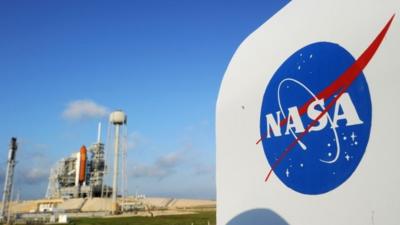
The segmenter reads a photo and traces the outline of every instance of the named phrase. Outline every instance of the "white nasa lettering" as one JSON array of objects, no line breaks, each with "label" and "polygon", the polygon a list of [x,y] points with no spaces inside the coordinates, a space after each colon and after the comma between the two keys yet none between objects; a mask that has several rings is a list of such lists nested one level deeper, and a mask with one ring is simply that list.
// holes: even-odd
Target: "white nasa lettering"
[{"label": "white nasa lettering", "polygon": [[[315,108],[319,105],[323,110],[324,104],[324,99],[320,99],[315,101],[310,104],[307,110],[307,115],[308,115],[310,119],[314,120],[321,114],[322,110],[319,110]],[[310,132],[313,131],[318,131],[323,129],[326,127],[328,120],[327,114],[325,114],[318,120],[318,124],[310,128]]]},{"label": "white nasa lettering", "polygon": [[275,114],[277,114],[278,122],[276,122],[272,114],[268,114],[266,115],[267,127],[267,138],[270,138],[271,136],[270,134],[270,130],[272,130],[275,136],[281,136],[280,123],[280,111],[279,111]]},{"label": "white nasa lettering", "polygon": [[287,125],[285,135],[288,135],[290,130],[293,128],[294,128],[296,133],[304,132],[304,130],[305,130],[298,111],[297,107],[291,107],[287,110],[289,111],[287,118]]},{"label": "white nasa lettering", "polygon": [[[343,93],[338,99],[335,104],[333,119],[330,123],[332,128],[338,128],[338,121],[342,120],[346,120],[346,126],[349,126],[363,124],[363,122],[360,118],[354,105],[348,93]],[[305,131],[303,122],[302,121],[297,107],[293,106],[288,109],[287,123],[286,126],[285,135],[288,135],[291,131],[297,133],[301,133]],[[277,121],[271,113],[266,115],[267,131],[267,138],[271,138],[271,131],[276,138],[282,135],[281,130],[280,123],[281,119],[280,116],[281,112],[277,110],[276,115]],[[307,110],[307,114],[310,119],[314,120],[321,114],[324,107],[324,99],[321,99],[314,101],[308,106]],[[310,128],[309,132],[322,130],[328,125],[328,119],[329,115],[325,114],[318,120],[318,124]],[[321,110],[317,110],[317,106],[321,106]]]},{"label": "white nasa lettering", "polygon": [[[342,95],[337,101],[335,105],[333,124],[334,128],[338,127],[337,121],[345,119],[346,121],[346,126],[356,125],[361,124],[364,122],[360,119],[355,107],[348,93],[343,93]],[[339,111],[341,107],[343,113],[339,115]]]}]

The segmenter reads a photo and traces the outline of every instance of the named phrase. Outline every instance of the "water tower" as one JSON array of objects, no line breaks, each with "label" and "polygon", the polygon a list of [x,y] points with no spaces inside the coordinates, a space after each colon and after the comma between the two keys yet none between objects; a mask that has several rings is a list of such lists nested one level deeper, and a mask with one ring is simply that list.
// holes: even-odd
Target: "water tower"
[{"label": "water tower", "polygon": [[113,182],[112,203],[112,214],[116,214],[118,210],[117,196],[118,190],[118,175],[119,165],[120,139],[120,127],[126,125],[127,121],[127,117],[125,113],[121,110],[118,110],[111,113],[109,118],[109,122],[115,127],[115,133],[114,131],[115,136],[114,141],[114,159],[113,178]]}]

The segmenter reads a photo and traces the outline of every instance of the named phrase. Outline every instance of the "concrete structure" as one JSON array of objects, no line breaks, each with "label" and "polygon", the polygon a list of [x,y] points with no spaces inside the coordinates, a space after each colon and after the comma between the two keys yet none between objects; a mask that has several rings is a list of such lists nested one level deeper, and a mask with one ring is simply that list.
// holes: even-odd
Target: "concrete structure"
[{"label": "concrete structure", "polygon": [[[74,198],[72,199],[49,199],[33,200],[17,202],[11,202],[10,207],[11,211],[16,214],[29,214],[52,213],[67,213],[71,214],[75,213],[98,213],[103,212],[107,213],[111,211],[112,207],[112,198]],[[187,210],[210,209],[214,209],[216,206],[216,202],[211,200],[186,199],[164,198],[152,198],[138,199],[134,197],[127,197],[126,199],[118,198],[117,200],[120,205],[126,204],[127,205],[133,206],[130,211],[135,210],[142,211],[155,210],[153,211],[162,210]]]}]

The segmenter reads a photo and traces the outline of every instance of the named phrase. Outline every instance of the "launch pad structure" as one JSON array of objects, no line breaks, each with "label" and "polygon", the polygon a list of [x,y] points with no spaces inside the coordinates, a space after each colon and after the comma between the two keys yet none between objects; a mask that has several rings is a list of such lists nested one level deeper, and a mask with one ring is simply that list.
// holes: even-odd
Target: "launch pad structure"
[{"label": "launch pad structure", "polygon": [[[108,186],[103,187],[104,183],[103,181],[106,168],[104,154],[104,145],[101,141],[101,125],[99,122],[98,133],[98,138],[96,143],[91,145],[88,150],[84,144],[81,148],[79,152],[73,153],[70,157],[64,158],[57,162],[55,166],[50,170],[49,182],[46,194],[46,198],[50,199],[59,198],[73,198],[96,197],[107,197],[112,193],[112,189]],[[88,152],[92,154],[89,159]]]},{"label": "launch pad structure", "polygon": [[[107,137],[107,146],[113,146],[114,157],[112,166],[113,170],[112,177],[112,187],[105,184],[105,178],[108,173],[108,167],[106,163],[106,153],[104,145],[101,140],[101,124],[99,123],[98,129],[97,142],[87,148],[83,144],[79,152],[74,153],[69,157],[61,159],[50,171],[49,181],[46,196],[47,199],[51,199],[88,198],[98,198],[96,197],[107,198],[112,197],[112,208],[111,213],[116,214],[119,210],[119,205],[117,201],[118,197],[127,195],[126,186],[127,186],[126,167],[127,129],[120,131],[121,127],[126,127],[127,121],[127,116],[122,110],[118,110],[111,113],[109,117],[109,125],[107,135],[109,137],[113,136],[113,141]],[[122,195],[119,194],[118,185],[122,185],[121,189]],[[122,162],[122,168],[119,167],[120,161]],[[114,129],[110,129],[112,125]],[[121,173],[122,177],[119,176]]]}]

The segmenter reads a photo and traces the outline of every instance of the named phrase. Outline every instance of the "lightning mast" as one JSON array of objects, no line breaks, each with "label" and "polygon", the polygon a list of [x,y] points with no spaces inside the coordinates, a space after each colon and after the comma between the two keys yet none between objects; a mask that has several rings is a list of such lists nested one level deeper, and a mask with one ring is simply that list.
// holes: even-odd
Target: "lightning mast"
[{"label": "lightning mast", "polygon": [[9,223],[10,219],[9,207],[11,198],[13,181],[14,171],[14,167],[15,169],[16,162],[15,157],[16,159],[17,143],[17,139],[14,137],[11,138],[9,153],[7,163],[6,175],[4,185],[3,198],[1,215],[4,221],[8,223]]}]

